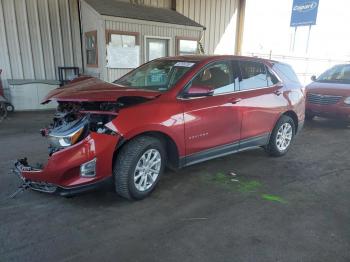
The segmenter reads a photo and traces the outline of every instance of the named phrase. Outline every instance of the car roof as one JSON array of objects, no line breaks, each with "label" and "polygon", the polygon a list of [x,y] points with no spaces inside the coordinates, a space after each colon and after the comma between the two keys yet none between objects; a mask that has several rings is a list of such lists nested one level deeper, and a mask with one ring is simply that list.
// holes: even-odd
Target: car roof
[{"label": "car roof", "polygon": [[270,65],[272,65],[280,62],[273,60],[255,57],[246,56],[228,55],[185,55],[183,56],[176,56],[160,58],[160,60],[174,60],[185,61],[189,61],[194,62],[192,61],[201,62],[208,62],[225,59],[235,59],[239,60],[256,61],[267,63]]}]

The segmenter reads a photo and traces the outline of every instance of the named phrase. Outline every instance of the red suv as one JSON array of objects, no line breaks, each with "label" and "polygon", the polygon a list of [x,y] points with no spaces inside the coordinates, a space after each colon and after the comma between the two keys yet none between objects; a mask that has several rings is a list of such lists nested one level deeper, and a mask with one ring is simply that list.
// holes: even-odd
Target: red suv
[{"label": "red suv", "polygon": [[109,180],[113,180],[116,192],[123,197],[130,199],[141,199],[150,194],[157,184],[165,167],[176,169],[244,150],[263,146],[269,154],[275,156],[284,155],[289,149],[296,134],[303,127],[305,107],[304,91],[291,67],[279,62],[254,58],[230,56],[181,56],[158,59],[145,64],[134,70],[113,83],[107,83],[94,78],[76,80],[68,86],[56,89],[46,97],[44,103],[54,100],[59,104],[51,126],[41,132],[50,140],[49,161],[42,167],[29,166],[26,159],[19,160],[16,164],[16,171],[29,187],[36,190],[67,196],[94,188]]},{"label": "red suv", "polygon": [[307,86],[306,118],[310,120],[317,116],[331,118],[336,118],[346,120],[350,120],[350,64],[345,64],[341,65],[336,65],[325,72],[317,78],[314,75],[312,78],[313,82]]}]

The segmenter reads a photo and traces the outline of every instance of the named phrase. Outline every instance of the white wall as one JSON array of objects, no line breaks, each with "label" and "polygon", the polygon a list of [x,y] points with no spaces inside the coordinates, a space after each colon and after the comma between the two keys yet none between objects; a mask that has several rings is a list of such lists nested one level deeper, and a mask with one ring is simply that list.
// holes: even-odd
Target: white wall
[{"label": "white wall", "polygon": [[320,0],[318,12],[317,23],[311,30],[308,52],[306,50],[308,31],[309,27],[299,27],[296,34],[294,51],[291,46],[295,29],[290,27],[290,21],[292,5],[292,0],[266,0],[262,1],[254,0],[247,0],[243,41],[243,54],[267,54],[272,53],[272,58],[289,62],[294,67],[302,82],[308,83],[310,76],[314,74],[318,75],[332,65],[350,60],[350,17],[349,13],[350,7],[350,0]]},{"label": "white wall", "polygon": [[[174,25],[170,24],[147,21],[114,17],[103,16],[105,20],[105,29],[108,30],[126,31],[131,32],[135,32],[139,33],[140,43],[140,54],[141,58],[140,60],[141,64],[146,62],[145,59],[145,37],[165,37],[169,38],[170,49],[169,55],[174,57],[175,53],[176,37],[189,37],[198,39],[202,33],[202,28],[197,28],[188,26]],[[129,69],[115,69],[107,68],[107,77],[103,79],[105,79],[108,81],[114,81],[131,70]]]}]

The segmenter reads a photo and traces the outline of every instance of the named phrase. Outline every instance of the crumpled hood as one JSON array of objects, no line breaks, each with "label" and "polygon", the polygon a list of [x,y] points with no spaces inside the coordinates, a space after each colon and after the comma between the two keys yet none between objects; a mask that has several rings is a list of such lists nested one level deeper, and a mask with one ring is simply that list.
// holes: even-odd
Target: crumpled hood
[{"label": "crumpled hood", "polygon": [[111,102],[116,101],[119,97],[132,96],[143,97],[151,99],[157,97],[162,93],[156,91],[137,89],[123,87],[115,84],[105,82],[99,79],[95,78],[88,78],[90,79],[75,82],[53,90],[43,99],[42,104],[47,103],[52,100],[61,101],[84,102]]},{"label": "crumpled hood", "polygon": [[327,83],[315,82],[313,82],[306,87],[306,89],[308,93],[312,93],[326,95],[330,95],[347,97],[350,96],[350,84]]}]

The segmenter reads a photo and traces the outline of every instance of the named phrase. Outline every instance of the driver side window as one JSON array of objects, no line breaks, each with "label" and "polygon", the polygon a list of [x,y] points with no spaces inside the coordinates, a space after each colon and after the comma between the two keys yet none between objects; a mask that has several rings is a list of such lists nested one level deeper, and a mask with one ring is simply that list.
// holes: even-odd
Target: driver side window
[{"label": "driver side window", "polygon": [[210,89],[212,90],[214,95],[217,94],[232,92],[235,90],[235,86],[232,80],[230,67],[229,62],[219,62],[215,63],[204,69],[199,73],[197,75],[192,81],[191,87],[198,87]]}]

